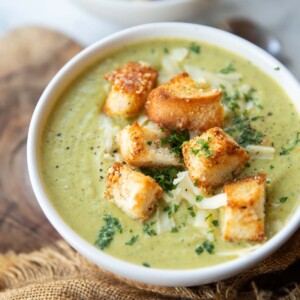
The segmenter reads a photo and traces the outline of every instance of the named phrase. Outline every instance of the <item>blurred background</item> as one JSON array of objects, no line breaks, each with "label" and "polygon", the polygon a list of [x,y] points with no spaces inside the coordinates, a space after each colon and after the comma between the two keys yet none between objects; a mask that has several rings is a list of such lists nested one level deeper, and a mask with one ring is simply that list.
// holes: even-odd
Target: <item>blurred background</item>
[{"label": "blurred background", "polygon": [[[117,8],[96,8],[92,6],[94,2],[110,2],[110,6],[120,1],[114,0],[14,0],[10,1],[0,0],[0,36],[11,29],[23,25],[40,25],[56,29],[61,32],[66,34],[77,41],[84,46],[88,45],[114,32],[136,23],[138,18],[139,24],[143,19],[152,18],[149,8],[145,16],[132,10],[131,14],[122,8],[121,13],[117,11]],[[194,9],[193,16],[183,18],[187,21],[215,26],[225,21],[234,17],[246,17],[274,33],[279,39],[283,46],[283,54],[286,58],[285,63],[298,79],[300,79],[300,61],[299,57],[300,39],[300,0],[242,0],[194,0],[198,5],[198,9]],[[176,9],[167,10],[170,18],[173,15],[176,19]],[[165,1],[148,0],[148,2],[156,3]],[[124,3],[132,0],[120,0]]]}]

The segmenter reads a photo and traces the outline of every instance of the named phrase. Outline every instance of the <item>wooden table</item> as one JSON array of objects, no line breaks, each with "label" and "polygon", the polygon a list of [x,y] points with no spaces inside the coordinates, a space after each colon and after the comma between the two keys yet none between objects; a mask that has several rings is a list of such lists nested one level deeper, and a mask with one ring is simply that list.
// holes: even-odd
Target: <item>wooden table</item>
[{"label": "wooden table", "polygon": [[10,250],[26,252],[37,249],[59,238],[57,233],[46,219],[35,198],[29,181],[26,158],[26,146],[28,126],[35,106],[46,85],[57,71],[72,57],[81,50],[80,46],[68,38],[50,30],[36,27],[26,27],[13,31],[0,39],[0,252],[6,252]]}]

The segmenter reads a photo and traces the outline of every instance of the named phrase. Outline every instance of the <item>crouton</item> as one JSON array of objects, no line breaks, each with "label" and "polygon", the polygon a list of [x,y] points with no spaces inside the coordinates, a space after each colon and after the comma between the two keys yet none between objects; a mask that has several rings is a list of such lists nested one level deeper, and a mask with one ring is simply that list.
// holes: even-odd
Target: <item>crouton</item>
[{"label": "crouton", "polygon": [[264,232],[264,207],[266,196],[266,177],[263,173],[258,175],[246,177],[235,181],[229,184],[225,185],[224,190],[227,195],[227,205],[224,214],[224,219],[222,223],[222,231],[223,239],[232,242],[240,241],[259,242],[263,241],[265,237]]},{"label": "crouton", "polygon": [[105,75],[105,79],[113,83],[110,93],[104,106],[104,112],[111,117],[134,117],[138,115],[144,107],[149,92],[155,87],[158,74],[156,70],[144,63],[133,62],[129,62],[122,68]]},{"label": "crouton", "polygon": [[224,119],[224,110],[220,101],[222,97],[222,91],[218,89],[213,89],[202,83],[198,83],[191,79],[187,73],[183,73],[174,77],[171,81],[160,86],[150,92],[145,106],[147,114],[150,120],[160,125],[170,129],[175,128],[182,130],[187,129],[200,133],[212,127],[222,127]]},{"label": "crouton", "polygon": [[142,127],[135,121],[131,126],[129,125],[124,128],[119,134],[118,141],[120,152],[124,160],[129,164],[134,166],[143,167],[154,167],[177,166],[183,166],[180,162],[180,157],[171,151],[170,145],[162,145],[162,139],[167,135],[160,128],[152,127]]},{"label": "crouton", "polygon": [[143,222],[149,218],[156,209],[156,205],[158,201],[162,196],[163,190],[152,178],[141,173],[133,170],[129,167],[120,163],[116,163],[109,168],[104,192],[104,197],[109,200],[113,201],[118,207],[130,217]]},{"label": "crouton", "polygon": [[183,144],[183,153],[184,161],[188,169],[192,181],[200,188],[204,188],[209,192],[214,188],[222,185],[241,173],[246,163],[249,159],[249,156],[245,150],[241,147],[228,135],[220,128],[216,127],[208,130],[201,135]]}]

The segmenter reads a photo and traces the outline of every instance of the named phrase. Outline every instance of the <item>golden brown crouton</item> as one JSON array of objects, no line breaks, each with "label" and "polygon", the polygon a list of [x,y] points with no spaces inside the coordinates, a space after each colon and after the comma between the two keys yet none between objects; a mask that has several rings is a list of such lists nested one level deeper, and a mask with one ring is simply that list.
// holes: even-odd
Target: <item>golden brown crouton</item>
[{"label": "golden brown crouton", "polygon": [[237,241],[259,242],[264,240],[264,207],[266,195],[266,177],[263,173],[258,175],[246,177],[235,181],[229,184],[225,185],[224,190],[227,195],[227,204],[224,215],[224,220],[222,223],[222,231],[224,240],[236,242]]},{"label": "golden brown crouton", "polygon": [[188,129],[199,133],[213,127],[223,127],[224,113],[223,107],[220,101],[222,96],[221,90],[209,88],[206,84],[194,82],[186,72],[175,77],[171,81],[160,86],[153,90],[149,95],[145,106],[147,114],[150,120],[167,128],[176,128],[181,130]]},{"label": "golden brown crouton", "polygon": [[124,160],[128,163],[134,166],[143,167],[154,167],[177,166],[183,166],[180,162],[180,157],[172,152],[169,146],[167,145],[162,146],[161,139],[167,135],[159,128],[151,127],[141,127],[136,121],[130,126],[126,126],[120,133],[118,137],[118,141],[121,154]]},{"label": "golden brown crouton", "polygon": [[130,217],[137,220],[144,221],[148,219],[155,210],[157,202],[162,196],[163,190],[152,178],[141,173],[133,170],[127,166],[120,163],[116,163],[111,167],[109,168],[104,192],[104,197],[109,200],[111,200]]},{"label": "golden brown crouton", "polygon": [[208,130],[200,136],[193,139],[183,144],[183,153],[184,161],[189,171],[189,175],[198,187],[203,188],[210,192],[215,187],[217,187],[231,180],[235,176],[241,173],[244,168],[245,164],[249,159],[249,156],[245,150],[241,147],[228,135],[220,128],[216,127]]},{"label": "golden brown crouton", "polygon": [[123,67],[105,75],[105,79],[113,83],[111,90],[104,107],[104,111],[107,115],[112,116],[133,117],[138,115],[144,107],[145,102],[150,91],[155,87],[158,73],[155,69],[144,63],[130,62]]}]

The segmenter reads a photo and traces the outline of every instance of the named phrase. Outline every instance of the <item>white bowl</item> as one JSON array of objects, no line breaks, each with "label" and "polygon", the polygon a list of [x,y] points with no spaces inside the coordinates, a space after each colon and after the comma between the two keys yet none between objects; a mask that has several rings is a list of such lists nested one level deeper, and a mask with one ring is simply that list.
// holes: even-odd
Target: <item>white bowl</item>
[{"label": "white bowl", "polygon": [[73,2],[90,12],[99,17],[113,22],[125,25],[135,25],[153,22],[172,21],[187,20],[198,15],[201,9],[207,4],[207,0],[150,0],[146,1],[120,0],[73,0]]},{"label": "white bowl", "polygon": [[[172,286],[190,286],[208,283],[223,279],[241,272],[262,260],[273,252],[279,247],[293,234],[300,224],[300,205],[282,230],[256,250],[247,255],[225,263],[209,267],[187,270],[166,270],[151,268],[146,268],[126,262],[108,255],[87,242],[73,231],[64,221],[54,208],[46,194],[42,182],[38,167],[37,152],[39,138],[48,116],[59,96],[69,83],[91,64],[98,62],[101,57],[124,45],[152,38],[183,38],[211,44],[227,49],[249,60],[275,80],[285,91],[300,111],[300,86],[287,69],[278,61],[256,46],[238,37],[220,30],[204,26],[181,23],[159,23],[140,26],[128,29],[112,35],[97,42],[84,50],[65,65],[51,81],[41,97],[34,112],[31,122],[29,132],[27,153],[30,178],[35,194],[42,209],[51,223],[67,242],[83,255],[95,263],[112,272],[132,280],[149,284]],[[273,69],[280,66],[280,72]]]}]

